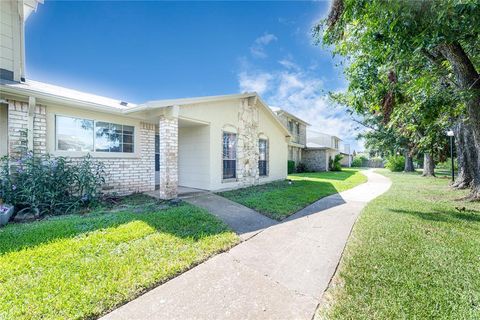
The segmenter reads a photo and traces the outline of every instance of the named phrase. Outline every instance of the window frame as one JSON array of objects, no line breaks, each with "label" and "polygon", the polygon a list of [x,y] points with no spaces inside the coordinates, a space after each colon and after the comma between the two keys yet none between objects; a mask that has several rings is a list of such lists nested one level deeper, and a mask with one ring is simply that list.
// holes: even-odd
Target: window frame
[{"label": "window frame", "polygon": [[[74,114],[54,113],[49,117],[47,117],[49,123],[53,124],[52,128],[53,139],[49,139],[49,150],[54,154],[58,156],[81,157],[90,154],[96,157],[103,158],[139,158],[140,156],[139,152],[140,148],[138,144],[139,141],[138,136],[138,124],[129,122],[125,123],[115,123],[110,120],[95,119],[91,117]],[[69,118],[92,121],[93,123],[93,151],[71,151],[58,149],[57,118],[59,117]],[[133,128],[132,139],[133,152],[103,151],[96,151],[96,122],[102,122],[110,124],[122,125],[122,136],[123,134],[123,126],[128,126]]]},{"label": "window frame", "polygon": [[[260,178],[264,178],[269,176],[269,140],[265,138],[258,138],[259,151],[258,168],[259,172],[259,176]],[[265,151],[264,149],[265,155],[265,160],[264,160],[260,160],[261,151],[260,146],[260,141],[264,141],[265,143]],[[260,166],[261,161],[264,161],[265,163],[265,174],[261,174],[261,169],[260,171],[261,166],[261,164]]]},{"label": "window frame", "polygon": [[[237,181],[238,177],[237,176],[237,165],[238,161],[237,157],[238,141],[238,134],[235,132],[228,131],[222,130],[222,136],[221,145],[222,145],[221,149],[222,155],[221,154],[222,160],[222,182],[230,182]],[[224,147],[225,141],[225,137],[226,133],[228,135],[233,135],[235,138],[234,157],[235,155],[234,159],[226,159],[225,156]],[[232,177],[225,177],[225,161],[234,161],[235,167],[234,172],[234,176]]]}]

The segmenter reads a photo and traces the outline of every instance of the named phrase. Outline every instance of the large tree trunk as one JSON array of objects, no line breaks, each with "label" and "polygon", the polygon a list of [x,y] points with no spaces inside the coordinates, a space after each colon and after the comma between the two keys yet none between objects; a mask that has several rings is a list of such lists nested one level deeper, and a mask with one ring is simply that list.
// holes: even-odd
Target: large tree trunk
[{"label": "large tree trunk", "polygon": [[404,171],[407,172],[414,172],[415,170],[413,163],[413,158],[410,154],[410,152],[406,152],[405,157],[405,164]]},{"label": "large tree trunk", "polygon": [[424,156],[423,172],[422,176],[426,176],[433,177],[435,176],[434,169],[435,167],[433,158],[431,154],[429,153],[425,153]]},{"label": "large tree trunk", "polygon": [[456,148],[458,167],[458,173],[452,187],[460,189],[470,188],[474,178],[474,169],[476,168],[477,158],[477,152],[475,148],[471,126],[463,119],[459,119],[454,129],[455,139],[454,143]]},{"label": "large tree trunk", "polygon": [[[455,42],[450,44],[445,44],[439,47],[442,55],[451,63],[456,80],[461,89],[468,93],[465,103],[466,103],[469,120],[468,120],[471,126],[473,135],[473,146],[477,152],[480,148],[480,77],[472,62],[467,55],[460,44],[460,43]],[[471,198],[480,200],[480,157],[475,157],[477,158],[474,165]]]}]

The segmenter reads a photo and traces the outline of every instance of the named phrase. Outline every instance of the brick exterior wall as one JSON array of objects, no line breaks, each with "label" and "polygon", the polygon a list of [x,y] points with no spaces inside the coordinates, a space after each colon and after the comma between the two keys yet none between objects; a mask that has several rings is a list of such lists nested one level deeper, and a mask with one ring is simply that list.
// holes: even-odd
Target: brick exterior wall
[{"label": "brick exterior wall", "polygon": [[97,160],[102,162],[105,166],[106,176],[106,183],[104,189],[104,193],[116,193],[120,195],[125,195],[133,193],[152,191],[155,189],[155,124],[141,123],[140,127],[135,129],[139,131],[139,145],[137,144],[134,148],[140,148],[140,158],[98,158]]},{"label": "brick exterior wall", "polygon": [[159,121],[159,128],[160,144],[159,148],[160,154],[160,198],[165,199],[177,198],[178,186],[178,117],[170,117],[162,116]]},{"label": "brick exterior wall", "polygon": [[[142,124],[134,129],[139,131],[139,140],[134,148],[140,148],[139,158],[96,158],[95,160],[104,163],[105,167],[105,175],[106,183],[104,187],[104,193],[116,193],[120,195],[124,195],[139,192],[151,191],[155,189],[155,124],[140,123]],[[13,101],[8,101],[8,136],[9,142],[8,151],[10,155],[16,155],[27,148],[27,137],[25,132],[28,128],[28,102]],[[34,112],[33,127],[33,151],[37,154],[47,154],[47,134],[46,107],[41,105],[37,105]],[[73,161],[77,161],[81,158],[72,158]]]},{"label": "brick exterior wall", "polygon": [[324,150],[308,149],[304,149],[303,152],[302,157],[302,161],[305,165],[308,171],[327,171],[327,152]]}]

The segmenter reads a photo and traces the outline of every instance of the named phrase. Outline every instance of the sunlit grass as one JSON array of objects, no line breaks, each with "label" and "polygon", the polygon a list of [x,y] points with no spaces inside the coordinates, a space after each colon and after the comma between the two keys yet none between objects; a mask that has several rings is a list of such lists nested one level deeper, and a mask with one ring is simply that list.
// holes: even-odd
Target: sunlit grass
[{"label": "sunlit grass", "polygon": [[0,230],[0,319],[71,319],[94,318],[119,305],[134,298],[144,291],[175,276],[216,253],[228,249],[237,242],[237,236],[221,222],[201,209],[186,204],[166,209],[152,209],[138,213],[130,211],[110,213],[99,213],[82,216],[78,215],[62,216],[27,224],[10,224]]},{"label": "sunlit grass", "polygon": [[469,191],[452,191],[448,186],[449,178],[425,178],[417,174],[393,173],[380,171],[394,181],[389,191],[369,204],[364,210],[354,228],[332,288],[328,289],[326,298],[317,316],[321,318],[334,319],[480,319],[480,203],[460,201]]},{"label": "sunlit grass", "polygon": [[287,176],[293,182],[286,181],[281,181],[234,190],[220,193],[220,195],[236,202],[240,203],[276,220],[281,220],[298,211],[310,204],[323,197],[346,190],[366,181],[368,179],[356,169],[344,169],[343,171],[337,172],[322,172],[295,174]]}]

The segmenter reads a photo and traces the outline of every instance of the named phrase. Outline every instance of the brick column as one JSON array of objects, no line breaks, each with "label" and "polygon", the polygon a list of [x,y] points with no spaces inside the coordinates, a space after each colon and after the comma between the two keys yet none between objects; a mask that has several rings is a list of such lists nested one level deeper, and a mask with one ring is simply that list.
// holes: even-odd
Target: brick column
[{"label": "brick column", "polygon": [[177,198],[178,176],[178,118],[170,115],[165,115],[160,117],[159,124],[160,148],[160,198],[165,199]]}]

